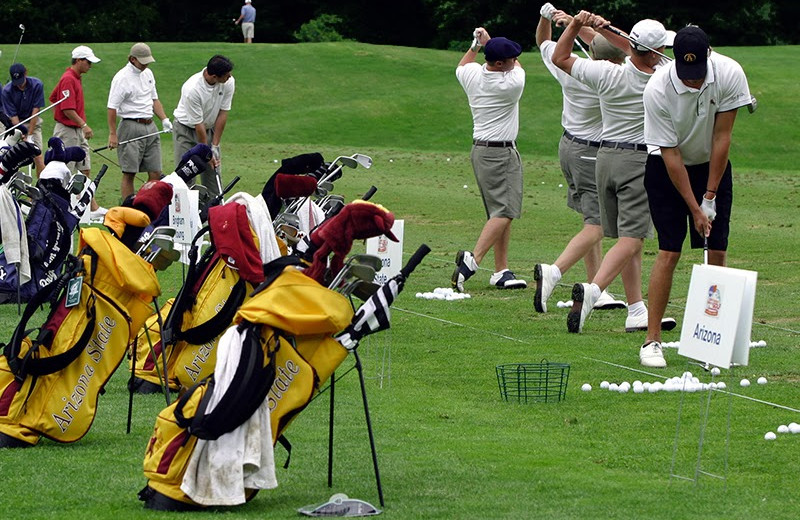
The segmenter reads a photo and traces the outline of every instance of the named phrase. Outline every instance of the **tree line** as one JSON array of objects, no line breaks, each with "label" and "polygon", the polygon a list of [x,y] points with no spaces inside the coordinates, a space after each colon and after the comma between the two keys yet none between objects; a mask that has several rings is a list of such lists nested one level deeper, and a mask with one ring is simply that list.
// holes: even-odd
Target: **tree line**
[{"label": "tree line", "polygon": [[[502,35],[518,41],[528,50],[534,46],[534,34],[541,2],[510,0],[503,2],[484,0],[405,0],[401,2],[374,0],[252,0],[257,12],[255,42],[284,43],[294,42],[351,40],[366,43],[460,50],[466,47],[475,26],[485,26],[491,35]],[[232,21],[238,17],[243,0],[193,0],[91,0],[55,3],[51,0],[16,0],[0,3],[0,19],[3,23],[0,43],[17,43],[22,33],[19,24],[25,25],[24,43],[141,41],[241,41],[241,31]],[[570,13],[586,9],[602,15],[620,29],[627,30],[641,18],[653,18],[676,30],[689,23],[700,25],[710,35],[712,46],[800,44],[800,2],[792,0],[675,0],[658,4],[628,0],[557,0],[553,5]]]}]

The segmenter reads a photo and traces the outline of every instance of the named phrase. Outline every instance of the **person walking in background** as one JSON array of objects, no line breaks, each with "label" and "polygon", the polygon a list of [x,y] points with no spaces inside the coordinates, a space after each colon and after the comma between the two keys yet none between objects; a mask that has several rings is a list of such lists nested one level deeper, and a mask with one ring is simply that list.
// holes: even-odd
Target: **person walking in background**
[{"label": "person walking in background", "polygon": [[[559,25],[569,25],[573,17],[547,3],[542,6],[536,32],[536,39],[544,64],[561,86],[563,99],[562,122],[564,132],[559,143],[559,156],[561,168],[567,183],[567,206],[583,216],[583,227],[571,240],[553,264],[536,264],[534,271],[536,290],[534,298],[534,307],[537,312],[547,313],[547,301],[563,274],[580,260],[584,261],[587,279],[592,280],[596,274],[602,259],[601,243],[603,235],[595,176],[595,159],[600,143],[603,125],[599,98],[597,92],[573,78],[552,63],[552,57],[556,44],[552,39],[552,21]],[[627,55],[589,27],[582,27],[579,36],[589,47],[593,60],[606,60],[619,65]],[[594,305],[594,309],[613,308],[625,308],[625,303],[612,297],[604,290]]]},{"label": "person walking in background", "polygon": [[231,108],[236,83],[232,76],[233,64],[226,56],[215,55],[208,62],[204,69],[190,77],[182,86],[180,99],[174,113],[173,141],[174,147],[174,164],[178,165],[184,153],[200,142],[211,146],[213,157],[209,168],[200,175],[201,181],[212,197],[221,193],[221,155],[220,142],[227,122],[228,112]]},{"label": "person walking in background", "polygon": [[[460,60],[456,70],[456,77],[467,95],[473,119],[473,145],[471,153],[471,162],[484,205],[487,220],[472,251],[459,251],[455,259],[456,266],[451,279],[453,289],[464,292],[464,282],[476,273],[479,265],[490,248],[494,250],[495,273],[490,277],[490,284],[501,289],[525,288],[527,284],[508,269],[508,253],[512,221],[521,217],[523,176],[522,164],[515,142],[519,128],[519,102],[525,86],[525,73],[517,58],[521,53],[521,45],[503,37],[491,38],[484,28],[477,28],[472,46]],[[475,61],[480,46],[484,47],[485,64],[482,66]]]},{"label": "person walking in background", "polygon": [[[168,132],[172,130],[172,125],[158,97],[154,75],[149,68],[149,64],[155,62],[149,46],[141,42],[133,45],[128,56],[128,62],[113,78],[110,86],[107,106],[109,133],[108,147],[112,149],[116,148],[122,173],[121,188],[122,201],[134,193],[134,179],[137,172],[148,171],[148,180],[153,181],[161,177],[162,163],[160,135],[152,135],[158,131],[153,119],[154,113],[161,121],[163,130]],[[146,136],[150,137],[119,145],[122,142]]]},{"label": "person walking in background", "polygon": [[[3,87],[0,96],[2,100],[2,108],[10,120],[12,126],[16,125],[32,116],[35,116],[24,124],[28,129],[26,140],[37,145],[40,150],[44,149],[42,141],[41,118],[36,115],[45,105],[44,100],[44,89],[42,81],[35,77],[28,76],[26,67],[20,63],[13,63],[9,69],[11,81]],[[34,157],[37,178],[44,167],[43,156],[39,155]]]},{"label": "person walking in background", "polygon": [[706,239],[708,246],[708,262],[713,265],[725,266],[733,195],[731,165],[728,159],[733,128],[738,109],[752,103],[746,76],[740,65],[732,59],[712,51],[706,33],[697,26],[688,26],[678,31],[674,43],[674,61],[654,73],[644,92],[644,139],[647,144],[659,147],[648,156],[644,180],[654,225],[658,235],[659,249],[651,274],[648,293],[649,318],[646,341],[640,348],[640,364],[649,367],[666,367],[662,351],[660,322],[667,305],[675,271],[688,230],[692,249],[703,247]]},{"label": "person walking in background", "polygon": [[256,14],[256,10],[252,5],[251,0],[244,0],[245,2],[241,9],[241,13],[239,18],[234,20],[234,24],[238,24],[241,23],[241,27],[244,39],[244,43],[252,43],[254,35],[254,29]]},{"label": "person walking in background", "polygon": [[[85,152],[85,158],[75,163],[75,168],[88,177],[91,175],[90,148],[87,141],[93,137],[93,131],[86,119],[84,104],[84,95],[81,80],[81,76],[91,70],[92,65],[101,61],[88,46],[81,45],[73,49],[71,56],[71,65],[67,68],[50,95],[49,99],[51,103],[56,103],[64,97],[66,92],[68,97],[54,108],[55,127],[53,135],[61,139],[65,147],[74,146],[80,146]],[[89,215],[90,221],[101,222],[107,210],[99,206],[96,201],[92,198]]]}]

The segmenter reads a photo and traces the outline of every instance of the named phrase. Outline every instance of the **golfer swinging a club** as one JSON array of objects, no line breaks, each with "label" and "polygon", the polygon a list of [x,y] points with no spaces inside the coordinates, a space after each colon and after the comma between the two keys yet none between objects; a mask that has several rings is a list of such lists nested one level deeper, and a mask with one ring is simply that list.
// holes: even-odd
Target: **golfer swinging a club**
[{"label": "golfer swinging a club", "polygon": [[[507,257],[512,220],[521,216],[523,178],[521,161],[515,142],[519,127],[519,103],[525,84],[525,73],[517,59],[521,52],[521,45],[503,37],[491,38],[483,27],[475,29],[473,44],[460,61],[456,70],[456,77],[466,92],[473,118],[473,143],[471,158],[474,172],[488,218],[472,252],[459,250],[451,282],[454,290],[464,292],[464,282],[476,273],[478,266],[489,249],[494,249],[495,272],[490,278],[490,284],[501,289],[526,288],[526,282],[516,278],[513,272],[509,270]],[[484,47],[485,63],[482,67],[474,61],[480,46]]]}]

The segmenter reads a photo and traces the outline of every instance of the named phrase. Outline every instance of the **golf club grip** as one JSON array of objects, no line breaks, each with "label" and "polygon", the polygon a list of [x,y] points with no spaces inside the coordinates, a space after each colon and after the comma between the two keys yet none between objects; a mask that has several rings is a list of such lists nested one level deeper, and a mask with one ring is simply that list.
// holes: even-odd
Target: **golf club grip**
[{"label": "golf club grip", "polygon": [[618,29],[612,25],[608,25],[601,27],[619,36],[621,36],[629,40],[630,40],[630,38]]},{"label": "golf club grip", "polygon": [[401,270],[401,273],[405,279],[411,274],[422,260],[431,250],[426,244],[419,245],[419,247],[406,264]]},{"label": "golf club grip", "polygon": [[103,164],[95,178],[93,182],[94,182],[96,188],[98,187],[100,182],[102,178],[105,174],[108,168],[108,164]]},{"label": "golf club grip", "polygon": [[226,194],[238,183],[241,178],[240,176],[235,176],[231,181],[224,189],[222,193],[222,194]]},{"label": "golf club grip", "polygon": [[377,192],[377,188],[373,185],[374,186],[371,186],[369,190],[363,195],[362,200],[367,201]]},{"label": "golf club grip", "polygon": [[93,153],[96,153],[105,150],[109,148],[108,146],[102,146],[104,147],[97,148],[92,150]]}]

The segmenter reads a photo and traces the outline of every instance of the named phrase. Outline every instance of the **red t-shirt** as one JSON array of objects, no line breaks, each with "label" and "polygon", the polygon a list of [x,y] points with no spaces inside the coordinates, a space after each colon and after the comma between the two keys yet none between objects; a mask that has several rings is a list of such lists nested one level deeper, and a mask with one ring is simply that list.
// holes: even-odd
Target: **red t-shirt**
[{"label": "red t-shirt", "polygon": [[59,102],[64,96],[63,91],[69,91],[69,97],[54,108],[54,120],[70,127],[79,127],[74,122],[64,115],[64,110],[75,110],[79,117],[85,121],[84,100],[82,85],[80,75],[70,67],[68,67],[53,90],[49,98],[52,103]]}]

